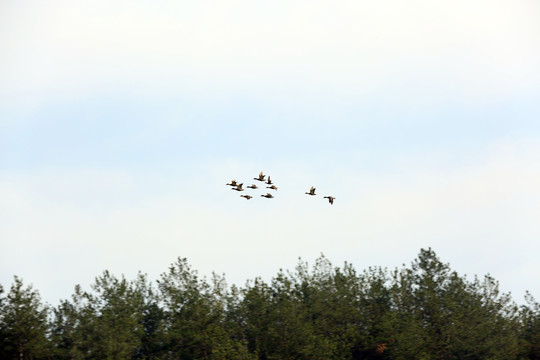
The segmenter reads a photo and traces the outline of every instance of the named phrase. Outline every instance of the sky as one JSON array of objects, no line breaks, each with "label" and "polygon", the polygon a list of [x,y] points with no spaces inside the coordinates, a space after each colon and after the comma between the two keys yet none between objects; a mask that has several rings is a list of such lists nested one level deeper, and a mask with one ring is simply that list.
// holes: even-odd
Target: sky
[{"label": "sky", "polygon": [[[311,264],[323,253],[336,267],[350,261],[359,271],[375,265],[391,269],[412,263],[422,248],[430,248],[454,270],[470,279],[490,273],[518,303],[527,290],[540,300],[540,120],[540,3],[535,0],[458,0],[444,3],[426,0],[340,1],[123,1],[22,1],[0,1],[0,282],[7,291],[15,274],[39,291],[44,301],[54,305],[71,296],[76,283],[87,289],[105,269],[133,280],[139,270],[154,280],[181,256],[204,276],[223,273],[230,284],[241,285],[258,276],[268,280],[281,269],[293,269],[300,258]],[[259,189],[249,202],[224,185],[234,179],[249,185],[261,170],[279,186],[274,199],[261,198]],[[303,194],[314,185],[319,195],[312,197]],[[322,197],[328,195],[337,197],[333,206]]]}]

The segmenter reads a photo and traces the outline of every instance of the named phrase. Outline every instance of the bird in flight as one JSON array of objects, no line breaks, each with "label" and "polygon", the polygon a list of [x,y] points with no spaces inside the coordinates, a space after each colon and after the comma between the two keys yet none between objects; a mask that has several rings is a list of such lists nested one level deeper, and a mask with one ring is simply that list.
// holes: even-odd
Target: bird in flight
[{"label": "bird in flight", "polygon": [[255,180],[261,181],[265,181],[265,179],[266,175],[263,175],[263,174],[262,170],[257,178],[252,178]]},{"label": "bird in flight", "polygon": [[[277,191],[278,187],[274,185],[272,181],[270,176],[263,174],[263,171],[261,171],[258,176],[252,179],[259,181],[264,182],[268,185],[270,185],[265,188]],[[231,182],[225,185],[232,186],[232,190],[241,192],[245,190],[243,187],[243,183],[239,183],[235,180],[231,180]],[[317,195],[315,186],[311,186],[308,192],[304,193],[311,196]],[[324,196],[324,198],[328,200],[331,205],[333,205],[336,198],[333,196]],[[259,196],[267,198],[275,198],[271,193],[267,193]],[[239,196],[249,200],[254,197],[251,195],[241,195]],[[252,189],[258,189],[259,187],[254,184],[249,185],[251,186],[247,186],[247,188]]]},{"label": "bird in flight", "polygon": [[243,183],[239,183],[241,184],[237,184],[235,188],[231,189],[232,190],[240,191],[244,191],[243,187],[242,189]]}]

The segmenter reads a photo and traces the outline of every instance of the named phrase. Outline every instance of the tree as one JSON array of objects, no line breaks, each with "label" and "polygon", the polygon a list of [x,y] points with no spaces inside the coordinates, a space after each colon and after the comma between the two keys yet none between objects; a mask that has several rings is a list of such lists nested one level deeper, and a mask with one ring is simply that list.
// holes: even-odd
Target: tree
[{"label": "tree", "polygon": [[431,249],[426,250],[422,249],[419,255],[410,268],[395,272],[393,277],[392,296],[394,323],[392,337],[395,341],[388,348],[388,352],[393,359],[476,359],[480,358],[499,359],[509,359],[516,358],[518,352],[517,337],[516,307],[510,300],[509,294],[499,294],[498,283],[488,276],[482,281],[477,280],[471,283],[462,278],[446,264],[442,263]]},{"label": "tree", "polygon": [[343,267],[334,267],[322,254],[311,268],[301,260],[294,272],[280,270],[268,284],[260,278],[247,282],[245,287],[228,287],[224,276],[213,275],[208,281],[191,268],[185,259],[179,258],[157,282],[157,292],[143,274],[132,281],[115,277],[106,271],[96,279],[89,292],[77,286],[70,300],[63,300],[55,310],[53,320],[47,323],[48,307],[41,304],[39,294],[16,277],[6,297],[0,285],[0,359],[172,359],[236,360],[305,359],[399,360],[416,359],[472,360],[477,359],[510,360],[540,359],[540,305],[528,293],[527,304],[518,308],[509,295],[500,292],[498,282],[489,275],[469,281],[440,261],[434,251],[422,249],[410,266],[392,271],[376,267],[357,273],[352,265],[345,263]]},{"label": "tree", "polygon": [[520,353],[528,359],[540,359],[540,303],[536,302],[530,293],[526,293],[525,299],[527,304],[521,306],[520,315],[521,322],[520,335]]},{"label": "tree", "polygon": [[49,354],[49,344],[47,339],[48,323],[47,325],[48,308],[42,304],[38,291],[34,290],[31,285],[25,288],[22,280],[15,276],[10,291],[5,298],[0,301],[0,358],[33,359],[37,359],[46,358]]},{"label": "tree", "polygon": [[77,285],[71,302],[63,301],[55,311],[55,316],[52,337],[55,342],[57,355],[62,358],[123,359],[136,357],[139,353],[145,332],[144,323],[144,311],[148,308],[146,303],[150,289],[145,276],[139,274],[137,281],[129,282],[123,277],[118,279],[106,271],[95,279],[91,292],[84,291]]},{"label": "tree", "polygon": [[165,317],[166,341],[165,348],[170,358],[177,359],[247,359],[251,358],[243,341],[234,338],[227,333],[225,321],[226,317],[226,311],[223,293],[223,282],[215,276],[213,286],[209,285],[204,279],[199,279],[197,272],[190,267],[185,258],[179,258],[176,263],[171,265],[168,272],[163,274],[158,282],[158,287],[160,291],[160,299],[164,306]]},{"label": "tree", "polygon": [[62,359],[73,359],[82,358],[82,354],[78,353],[81,343],[82,335],[79,328],[80,321],[78,311],[75,305],[63,299],[58,307],[53,309],[54,316],[51,325],[51,339],[54,345],[54,353],[57,358]]},{"label": "tree", "polygon": [[370,348],[375,346],[375,342],[370,339],[370,327],[368,326],[370,311],[367,305],[371,303],[367,294],[369,287],[362,276],[358,276],[353,267],[345,262],[344,268],[333,267],[329,260],[322,255],[316,260],[310,272],[307,263],[300,262],[296,269],[294,280],[298,303],[304,309],[305,317],[311,323],[312,333],[310,341],[313,345],[309,356],[329,359],[360,358],[370,352]]}]

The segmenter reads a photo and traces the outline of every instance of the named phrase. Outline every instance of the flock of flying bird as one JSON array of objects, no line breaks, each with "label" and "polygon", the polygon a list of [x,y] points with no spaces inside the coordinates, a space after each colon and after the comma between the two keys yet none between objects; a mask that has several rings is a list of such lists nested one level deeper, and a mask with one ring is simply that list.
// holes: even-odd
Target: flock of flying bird
[{"label": "flock of flying bird", "polygon": [[[270,185],[265,188],[271,189],[277,191],[278,189],[271,180],[270,175],[266,180],[266,175],[261,171],[257,177],[252,179],[263,182],[268,185]],[[231,183],[225,185],[232,186],[232,190],[235,190],[240,192],[245,190],[243,187],[243,183],[239,183],[238,184],[236,180],[232,180]],[[307,193],[306,191],[305,194],[312,196],[318,195],[315,193],[316,187],[315,189],[312,185],[310,189]],[[328,199],[330,204],[333,205],[334,201],[336,198],[332,196],[323,196]],[[265,195],[260,195],[261,197],[270,198],[274,197],[272,194],[267,192]],[[247,188],[252,189],[258,189],[258,185],[252,184],[251,186],[247,186]],[[250,195],[240,195],[248,200],[253,197]]]}]

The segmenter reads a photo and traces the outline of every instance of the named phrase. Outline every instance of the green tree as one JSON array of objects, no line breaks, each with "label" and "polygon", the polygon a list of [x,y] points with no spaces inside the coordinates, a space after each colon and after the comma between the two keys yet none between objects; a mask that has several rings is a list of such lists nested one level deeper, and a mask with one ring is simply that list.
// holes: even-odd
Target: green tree
[{"label": "green tree", "polygon": [[392,325],[389,331],[393,340],[388,348],[388,352],[393,359],[509,359],[516,358],[518,351],[516,312],[517,308],[510,300],[509,294],[499,294],[498,285],[491,277],[487,276],[481,281],[468,282],[449,268],[448,264],[442,263],[431,249],[426,250],[422,249],[419,255],[410,268],[395,272],[391,288],[393,303]]},{"label": "green tree", "polygon": [[139,350],[137,352],[137,358],[148,359],[158,359],[165,358],[165,330],[163,324],[165,320],[165,314],[162,308],[158,305],[157,301],[153,298],[152,301],[149,301],[144,305],[141,324],[143,329],[143,333]]},{"label": "green tree", "polygon": [[68,301],[63,300],[58,307],[53,309],[54,316],[50,325],[51,327],[51,339],[55,347],[54,352],[55,356],[59,359],[81,359],[84,357],[78,352],[81,341],[81,335],[78,327],[80,323],[79,316],[76,306]]},{"label": "green tree", "polygon": [[203,279],[199,278],[197,272],[190,267],[185,258],[179,258],[176,263],[171,265],[168,272],[163,274],[158,282],[161,302],[164,306],[166,335],[166,341],[165,348],[169,357],[173,359],[247,359],[251,358],[243,341],[236,339],[227,332],[226,321],[226,299],[224,280],[214,276],[213,287]]},{"label": "green tree", "polygon": [[526,359],[540,359],[540,303],[536,302],[530,293],[526,293],[525,299],[527,304],[521,306],[520,317],[521,322],[520,335],[520,352]]},{"label": "green tree", "polygon": [[299,304],[304,308],[305,316],[312,323],[313,337],[316,341],[310,341],[315,345],[310,356],[316,356],[320,358],[338,359],[358,357],[367,352],[370,346],[368,338],[370,329],[367,325],[367,314],[369,310],[365,307],[366,299],[365,293],[366,287],[362,277],[359,277],[353,267],[346,263],[343,268],[335,267],[322,255],[316,260],[310,272],[307,263],[300,262],[296,269],[294,280]]},{"label": "green tree", "polygon": [[1,358],[10,359],[43,359],[49,356],[49,345],[47,337],[48,327],[47,319],[48,315],[48,308],[42,304],[38,291],[33,290],[32,286],[24,287],[22,280],[15,276],[14,281],[5,299],[0,300],[0,352]]},{"label": "green tree", "polygon": [[139,275],[136,281],[130,282],[123,277],[118,279],[106,271],[95,279],[91,292],[81,290],[80,286],[76,286],[71,302],[63,301],[55,311],[53,334],[58,356],[64,358],[87,359],[124,359],[136,357],[140,351],[145,329],[143,324],[144,314],[146,303],[150,289],[145,276]]},{"label": "green tree", "polygon": [[133,281],[115,277],[106,271],[96,279],[89,292],[76,285],[72,300],[63,300],[54,311],[53,321],[47,322],[48,308],[40,303],[39,294],[30,287],[25,288],[17,277],[6,297],[0,285],[0,359],[13,359],[220,359],[260,360],[279,359],[425,359],[463,360],[472,359],[540,359],[540,305],[528,294],[527,304],[518,308],[509,295],[500,292],[498,283],[490,275],[469,281],[440,261],[434,251],[422,249],[410,266],[390,272],[376,267],[357,273],[352,265],[345,263],[343,267],[334,267],[324,256],[320,256],[311,268],[301,260],[293,273],[280,270],[268,284],[259,278],[247,282],[245,287],[227,286],[224,276],[213,275],[209,282],[189,266],[186,259],[178,259],[157,282],[157,292],[145,276],[141,274]]}]

